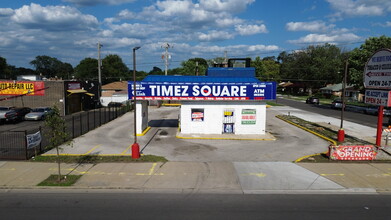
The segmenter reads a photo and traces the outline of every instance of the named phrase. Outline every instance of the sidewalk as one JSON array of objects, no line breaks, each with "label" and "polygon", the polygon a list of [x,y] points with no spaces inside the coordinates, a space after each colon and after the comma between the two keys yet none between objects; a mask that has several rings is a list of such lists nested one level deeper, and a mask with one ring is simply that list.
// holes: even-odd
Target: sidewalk
[{"label": "sidewalk", "polygon": [[[59,189],[99,190],[104,189],[114,190],[119,189],[131,192],[146,193],[160,192],[171,193],[236,193],[240,194],[271,193],[281,194],[290,193],[314,193],[318,194],[327,193],[343,194],[348,193],[367,193],[371,194],[391,192],[391,163],[303,163],[281,162],[249,162],[245,161],[239,162],[235,161],[231,162],[224,161],[216,162],[184,162],[179,161],[163,163],[114,163],[86,164],[61,164],[63,175],[83,175],[74,186]],[[48,163],[9,161],[0,161],[0,190],[6,192],[18,189],[36,190],[40,189],[51,190],[58,190],[58,187],[41,187],[35,186],[50,175],[58,172],[56,163]],[[326,124],[332,126],[339,123],[335,119],[283,106],[284,107],[272,107],[281,114],[292,114],[305,120]],[[347,134],[358,137],[372,138],[376,134],[375,129],[345,121],[344,126]]]},{"label": "sidewalk", "polygon": [[[370,194],[391,192],[391,164],[375,163],[350,164],[338,163],[302,163],[298,164],[287,162],[169,162],[165,163],[101,163],[96,165],[88,164],[62,164],[62,174],[83,175],[74,186],[59,189],[81,189],[85,190],[104,189],[122,189],[130,192],[147,193],[159,192],[166,193],[207,193],[252,194],[275,194],[296,193],[321,194],[370,193]],[[11,162],[0,162],[0,189],[7,191],[18,189],[55,189],[59,187],[41,187],[35,186],[52,174],[57,174],[57,163]]]}]

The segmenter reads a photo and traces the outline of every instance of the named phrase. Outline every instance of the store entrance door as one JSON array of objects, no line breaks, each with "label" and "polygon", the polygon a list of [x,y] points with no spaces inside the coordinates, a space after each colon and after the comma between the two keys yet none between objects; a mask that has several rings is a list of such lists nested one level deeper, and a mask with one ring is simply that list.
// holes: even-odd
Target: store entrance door
[{"label": "store entrance door", "polygon": [[234,113],[234,109],[224,109],[223,118],[223,134],[233,134],[235,133],[234,126],[235,122]]}]

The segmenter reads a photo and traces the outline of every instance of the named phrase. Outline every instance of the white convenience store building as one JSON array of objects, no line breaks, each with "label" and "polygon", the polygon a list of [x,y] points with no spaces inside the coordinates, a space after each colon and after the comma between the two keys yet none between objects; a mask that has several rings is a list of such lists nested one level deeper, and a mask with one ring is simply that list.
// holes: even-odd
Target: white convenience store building
[{"label": "white convenience store building", "polygon": [[[206,76],[170,76],[150,75],[136,85],[137,93],[137,134],[141,133],[148,125],[148,108],[146,102],[140,100],[170,100],[181,101],[180,118],[180,132],[184,134],[258,134],[265,134],[266,122],[266,105],[265,100],[274,100],[276,97],[276,82],[261,82],[254,77],[255,72],[255,68],[234,68],[229,71],[225,68],[211,68],[218,71],[212,71]],[[129,81],[128,85],[129,89],[129,99],[133,100],[133,82]],[[228,73],[222,77],[222,73]]]}]

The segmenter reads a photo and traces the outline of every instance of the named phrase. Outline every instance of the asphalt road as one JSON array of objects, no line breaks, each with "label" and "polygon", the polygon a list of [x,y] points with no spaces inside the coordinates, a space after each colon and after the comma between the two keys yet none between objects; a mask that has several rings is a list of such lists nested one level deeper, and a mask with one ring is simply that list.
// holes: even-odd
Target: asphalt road
[{"label": "asphalt road", "polygon": [[[307,104],[304,102],[297,101],[289,99],[283,98],[278,97],[277,102],[277,103],[308,111],[335,118],[341,118],[341,110],[339,109],[333,109],[332,110],[331,105],[321,105]],[[358,112],[346,111],[344,113],[344,120],[345,120],[375,128],[377,127],[377,119],[378,117],[374,115],[370,115]],[[388,117],[384,117],[383,122],[384,126],[388,121]]]},{"label": "asphalt road", "polygon": [[56,191],[52,190],[46,191],[39,190],[30,192],[25,191],[1,193],[0,200],[0,211],[3,219],[134,219],[244,219],[356,219],[390,219],[391,196],[383,195],[273,195],[268,194],[258,195],[226,194],[143,194],[139,193],[133,194],[125,191],[97,192],[69,191]]}]

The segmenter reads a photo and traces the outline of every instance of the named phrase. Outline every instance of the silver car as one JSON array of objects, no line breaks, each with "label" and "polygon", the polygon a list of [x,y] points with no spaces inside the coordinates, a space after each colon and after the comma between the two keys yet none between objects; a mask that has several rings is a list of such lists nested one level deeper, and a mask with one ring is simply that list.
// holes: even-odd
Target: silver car
[{"label": "silver car", "polygon": [[47,115],[53,112],[53,110],[51,108],[47,107],[39,107],[41,108],[36,108],[34,109],[29,113],[25,115],[24,119],[27,120],[44,120]]}]

